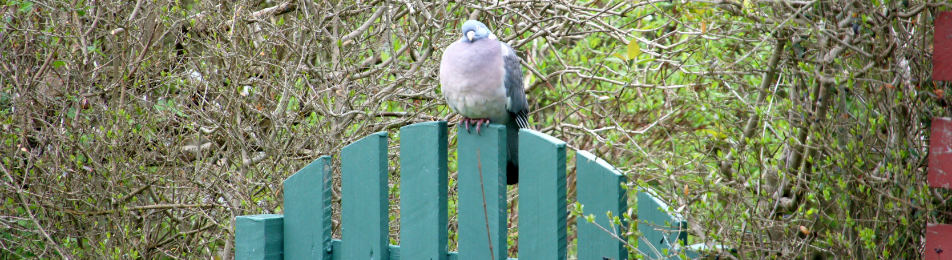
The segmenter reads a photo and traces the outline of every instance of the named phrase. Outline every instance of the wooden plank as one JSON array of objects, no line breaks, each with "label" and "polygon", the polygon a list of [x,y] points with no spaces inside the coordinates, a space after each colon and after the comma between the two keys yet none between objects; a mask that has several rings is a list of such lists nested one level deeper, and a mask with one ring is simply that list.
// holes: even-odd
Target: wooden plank
[{"label": "wooden plank", "polygon": [[394,245],[393,246],[392,244],[388,246],[389,254],[389,259],[392,260],[411,259],[413,258],[401,258],[401,250],[400,246]]},{"label": "wooden plank", "polygon": [[927,178],[929,186],[935,188],[939,188],[952,189],[952,118],[936,117],[932,121],[928,169]]},{"label": "wooden plank", "polygon": [[[459,260],[459,256],[458,252],[450,252],[449,251],[447,260]],[[518,258],[507,258],[507,260],[518,260]],[[392,258],[391,260],[393,260]]]},{"label": "wooden plank", "polygon": [[522,184],[519,188],[519,257],[524,260],[545,259],[567,259],[567,231],[566,226],[567,216],[566,193],[566,165],[565,142],[545,134],[527,129],[522,129],[519,134],[519,146],[524,148],[519,153],[520,176]]},{"label": "wooden plank", "polygon": [[932,79],[939,81],[952,81],[952,11],[942,11],[934,21],[933,51],[933,66]]},{"label": "wooden plank", "polygon": [[332,239],[332,245],[333,243],[331,254],[332,255],[331,259],[334,260],[339,260],[343,259],[342,241],[338,239]]},{"label": "wooden plank", "polygon": [[506,182],[507,144],[506,127],[501,125],[489,125],[481,129],[481,134],[477,134],[475,130],[469,133],[463,127],[458,127],[457,143],[458,165],[458,247],[460,260],[482,260],[493,259],[498,260],[505,259],[507,250],[506,232],[507,224]]},{"label": "wooden plank", "polygon": [[923,258],[926,260],[935,260],[948,259],[952,258],[952,225],[944,224],[937,224],[929,223],[927,226],[926,233],[924,254]]},{"label": "wooden plank", "polygon": [[341,152],[342,210],[341,218],[343,259],[389,259],[389,225],[388,168],[387,145],[388,141],[386,132],[379,132],[365,137],[343,148]]},{"label": "wooden plank", "polygon": [[447,230],[447,126],[445,121],[420,123],[407,126],[401,128],[400,136],[401,194],[401,245],[404,259],[420,259],[447,260]]},{"label": "wooden plank", "polygon": [[284,242],[284,248],[286,259],[316,259],[320,260],[330,259],[331,241],[331,184],[331,164],[332,160],[330,156],[322,156],[312,162],[284,181]]},{"label": "wooden plank", "polygon": [[[687,224],[680,215],[676,214],[668,213],[669,206],[658,198],[655,192],[649,188],[645,188],[638,191],[638,229],[641,234],[638,245],[638,250],[646,255],[648,259],[661,259],[676,258],[680,252],[687,240]],[[694,251],[690,255],[698,255]]]},{"label": "wooden plank", "polygon": [[613,259],[620,260],[628,258],[628,254],[623,242],[615,237],[621,233],[621,226],[613,225],[606,213],[611,212],[612,216],[621,218],[622,225],[627,225],[626,219],[620,214],[627,209],[627,196],[625,190],[621,186],[627,179],[605,161],[588,152],[579,150],[576,157],[577,179],[577,201],[583,205],[583,212],[586,216],[594,215],[594,224],[589,222],[585,219],[579,219],[577,224],[578,230],[578,259]]},{"label": "wooden plank", "polygon": [[283,215],[273,214],[258,215],[240,216],[236,217],[235,238],[235,260],[280,260],[284,258],[283,251]]}]

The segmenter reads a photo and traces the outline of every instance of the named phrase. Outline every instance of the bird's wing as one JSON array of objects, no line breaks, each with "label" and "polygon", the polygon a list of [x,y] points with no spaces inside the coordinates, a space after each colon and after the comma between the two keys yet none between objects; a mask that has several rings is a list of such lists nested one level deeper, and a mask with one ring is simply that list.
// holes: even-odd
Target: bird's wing
[{"label": "bird's wing", "polygon": [[523,83],[523,75],[522,66],[520,63],[520,58],[516,55],[516,51],[506,43],[500,42],[503,52],[502,52],[505,70],[504,80],[504,87],[506,88],[507,102],[507,109],[516,123],[521,128],[528,128],[528,105]]}]

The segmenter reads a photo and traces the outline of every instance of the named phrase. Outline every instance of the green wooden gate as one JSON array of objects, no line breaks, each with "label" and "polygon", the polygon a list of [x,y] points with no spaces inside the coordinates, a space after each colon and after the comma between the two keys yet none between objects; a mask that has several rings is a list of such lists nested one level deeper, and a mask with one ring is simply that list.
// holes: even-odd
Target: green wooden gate
[{"label": "green wooden gate", "polygon": [[[341,152],[341,217],[342,241],[331,238],[331,157],[320,157],[284,181],[284,215],[269,214],[236,217],[235,259],[391,259],[474,260],[507,259],[506,154],[506,126],[490,125],[479,135],[462,130],[457,134],[458,174],[458,252],[447,252],[447,138],[447,124],[441,121],[414,124],[401,128],[400,163],[401,170],[400,193],[400,245],[388,244],[389,218],[387,147],[389,135],[385,132],[375,133],[345,147]],[[536,131],[523,129],[520,133],[519,236],[519,255],[521,259],[567,259],[567,237],[566,154],[564,142]],[[613,166],[586,151],[577,151],[577,201],[584,206],[584,215],[594,214],[594,224],[582,219],[578,220],[577,237],[578,259],[628,259],[628,251],[619,236],[621,228],[608,219],[608,212],[627,225],[622,213],[628,209],[627,190],[621,185],[627,180]],[[637,251],[650,259],[698,255],[692,251],[679,250],[686,240],[685,223],[679,216],[666,213],[670,208],[649,191],[638,192],[638,229],[642,234]]]}]

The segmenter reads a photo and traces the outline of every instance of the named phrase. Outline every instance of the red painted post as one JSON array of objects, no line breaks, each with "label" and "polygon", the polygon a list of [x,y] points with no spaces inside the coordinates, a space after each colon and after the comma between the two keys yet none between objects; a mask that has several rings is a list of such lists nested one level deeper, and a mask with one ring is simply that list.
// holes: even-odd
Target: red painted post
[{"label": "red painted post", "polygon": [[[932,122],[927,182],[931,188],[937,188],[952,189],[952,118],[935,117]],[[933,72],[932,79],[938,81],[952,81],[952,11],[942,11],[934,21],[933,64]],[[925,247],[923,259],[929,260],[952,259],[952,225],[947,224],[929,223],[926,228]]]},{"label": "red painted post", "polygon": [[924,260],[945,260],[952,259],[952,225],[944,224],[933,224],[931,223],[927,225],[926,234],[926,243],[924,253]]},{"label": "red painted post", "polygon": [[[931,188],[939,188],[950,189],[952,186],[952,118],[935,117],[932,122],[930,146],[928,176],[927,180]],[[952,259],[952,225],[946,224],[928,223],[926,229],[925,244],[923,259],[930,260]],[[945,19],[952,21],[952,12],[943,12],[943,17],[949,17]],[[952,29],[952,23],[946,26],[946,28]],[[952,44],[952,38],[950,38],[950,44]],[[950,54],[952,54],[952,48],[950,48]]]},{"label": "red painted post", "polygon": [[933,80],[946,81],[952,81],[952,11],[942,11],[934,21],[933,64]]},{"label": "red painted post", "polygon": [[944,188],[948,189],[952,188],[952,118],[935,117],[932,122],[931,133],[929,161],[928,168],[928,175],[927,179],[930,187],[937,188]]}]

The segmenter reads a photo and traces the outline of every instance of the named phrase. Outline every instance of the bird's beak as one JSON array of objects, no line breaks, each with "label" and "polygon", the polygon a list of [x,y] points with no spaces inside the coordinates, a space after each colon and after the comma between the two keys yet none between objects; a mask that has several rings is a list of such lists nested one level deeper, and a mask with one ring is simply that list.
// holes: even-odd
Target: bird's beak
[{"label": "bird's beak", "polygon": [[466,37],[467,37],[469,41],[472,41],[473,37],[474,37],[475,33],[474,31],[470,31],[466,33]]}]

